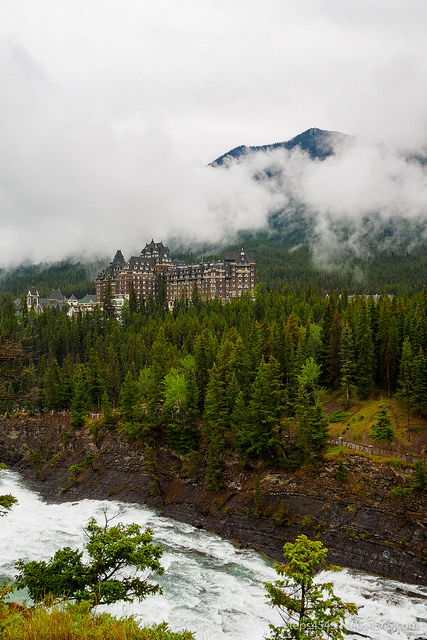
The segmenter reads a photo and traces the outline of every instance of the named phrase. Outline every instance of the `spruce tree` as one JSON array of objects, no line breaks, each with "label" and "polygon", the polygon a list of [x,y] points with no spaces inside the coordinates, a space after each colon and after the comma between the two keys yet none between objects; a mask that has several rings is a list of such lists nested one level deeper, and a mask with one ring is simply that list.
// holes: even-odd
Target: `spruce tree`
[{"label": "spruce tree", "polygon": [[378,441],[382,442],[386,442],[391,444],[395,438],[395,433],[392,427],[391,421],[390,414],[384,405],[380,405],[378,411],[376,415],[377,422],[372,426],[370,434],[372,438]]},{"label": "spruce tree", "polygon": [[326,446],[330,436],[328,428],[328,421],[325,416],[324,409],[317,394],[314,398],[305,387],[301,386],[299,390],[296,410],[297,428],[294,439],[294,444],[303,454],[305,460],[313,460],[318,457],[322,453]]},{"label": "spruce tree", "polygon": [[122,417],[125,422],[133,423],[138,416],[138,397],[137,386],[130,371],[128,371],[121,388],[120,397],[120,406]]},{"label": "spruce tree", "polygon": [[356,316],[355,335],[356,366],[355,381],[360,398],[364,399],[368,398],[374,387],[374,355],[375,357],[372,329],[370,311],[364,299],[358,302],[359,306]]},{"label": "spruce tree", "polygon": [[427,416],[427,356],[422,348],[420,347],[419,351],[413,360],[412,367],[412,389],[411,398],[413,405],[419,416]]},{"label": "spruce tree", "polygon": [[103,300],[103,315],[106,320],[112,320],[115,316],[115,310],[113,304],[113,296],[112,285],[110,276],[109,275],[104,285]]},{"label": "spruce tree", "polygon": [[113,411],[112,403],[111,403],[106,390],[104,390],[102,397],[101,403],[101,407],[103,414],[103,424],[105,428],[110,429],[114,427],[115,423],[115,417]]},{"label": "spruce tree", "polygon": [[348,322],[343,322],[341,332],[341,347],[339,352],[340,358],[340,383],[345,393],[345,405],[348,410],[350,406],[350,402],[351,388],[354,380],[355,372],[353,337],[353,332]]},{"label": "spruce tree", "polygon": [[72,427],[77,428],[81,427],[85,423],[87,415],[88,398],[87,391],[87,383],[84,366],[80,365],[77,370],[71,408],[71,416],[70,423]]},{"label": "spruce tree", "polygon": [[382,298],[378,322],[378,334],[377,339],[379,343],[379,376],[382,386],[386,391],[389,398],[396,389],[398,365],[399,345],[399,337],[398,322],[388,298]]},{"label": "spruce tree", "polygon": [[278,438],[278,431],[280,420],[284,410],[284,390],[281,380],[279,363],[272,356],[267,363],[263,359],[258,368],[252,390],[249,406],[250,420],[246,434],[242,434],[242,439],[245,443],[247,455],[251,457],[269,458],[275,456],[276,449],[275,442]]},{"label": "spruce tree", "polygon": [[412,362],[413,360],[412,349],[409,337],[407,335],[403,341],[400,363],[400,367],[398,383],[398,391],[396,396],[404,400],[407,418],[407,427],[408,437],[411,435],[409,430],[410,424],[411,394],[412,390]]}]

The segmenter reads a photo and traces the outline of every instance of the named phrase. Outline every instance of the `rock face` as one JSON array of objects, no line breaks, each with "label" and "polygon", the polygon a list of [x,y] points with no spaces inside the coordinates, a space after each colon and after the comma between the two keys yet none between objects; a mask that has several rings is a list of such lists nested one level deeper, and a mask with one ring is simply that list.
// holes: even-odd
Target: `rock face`
[{"label": "rock face", "polygon": [[290,473],[262,467],[242,468],[237,459],[231,456],[224,460],[222,489],[215,493],[207,489],[204,482],[204,455],[200,453],[184,458],[163,447],[154,448],[127,442],[115,431],[105,431],[96,426],[73,431],[66,416],[43,415],[31,418],[26,416],[0,421],[0,460],[21,473],[29,485],[49,501],[71,501],[84,498],[114,499],[148,505],[155,508],[164,515],[219,534],[243,546],[253,548],[281,561],[283,544],[304,532],[309,538],[319,537],[329,550],[328,559],[331,563],[375,573],[413,583],[426,582],[427,568],[421,560],[427,546],[427,495],[414,492],[404,500],[390,496],[391,487],[407,482],[408,471],[393,469],[390,465],[378,464],[358,455],[350,456],[343,461],[348,475],[344,483],[336,480],[337,462],[331,460],[320,467]]}]

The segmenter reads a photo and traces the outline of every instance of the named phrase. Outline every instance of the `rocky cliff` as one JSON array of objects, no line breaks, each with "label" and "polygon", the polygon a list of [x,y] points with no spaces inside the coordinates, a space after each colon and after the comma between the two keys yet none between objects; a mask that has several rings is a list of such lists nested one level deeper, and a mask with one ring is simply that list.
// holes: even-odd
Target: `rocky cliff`
[{"label": "rocky cliff", "polygon": [[148,505],[167,516],[219,534],[243,546],[254,548],[277,560],[282,559],[283,542],[294,540],[302,531],[312,538],[318,536],[329,549],[328,559],[332,563],[414,583],[426,582],[427,569],[422,560],[427,548],[427,501],[425,493],[414,492],[407,498],[394,498],[390,492],[393,487],[407,483],[409,470],[375,462],[359,455],[347,456],[344,461],[346,478],[336,480],[338,461],[331,460],[316,468],[302,469],[293,474],[260,466],[243,468],[234,456],[224,459],[223,488],[215,493],[207,489],[204,482],[204,457],[202,453],[181,457],[163,447],[154,448],[127,442],[115,431],[103,431],[97,424],[74,431],[65,416],[44,415],[36,417],[21,416],[0,422],[0,460],[21,473],[29,485],[49,501],[68,501],[85,498],[114,499]]}]

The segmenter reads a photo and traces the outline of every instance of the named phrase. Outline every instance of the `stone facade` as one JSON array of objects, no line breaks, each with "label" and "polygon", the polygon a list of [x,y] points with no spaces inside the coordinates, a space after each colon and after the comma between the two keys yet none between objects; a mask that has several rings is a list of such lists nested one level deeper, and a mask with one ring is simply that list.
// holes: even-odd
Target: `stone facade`
[{"label": "stone facade", "polygon": [[168,305],[172,308],[174,301],[184,296],[190,299],[196,286],[203,300],[218,298],[225,302],[246,292],[253,292],[256,284],[256,265],[253,254],[241,247],[237,250],[227,252],[223,261],[192,264],[183,264],[171,260],[169,249],[161,243],[156,243],[152,240],[137,257],[133,256],[118,269],[117,255],[123,255],[118,251],[114,260],[96,279],[97,302],[103,302],[105,284],[110,277],[112,294],[129,295],[133,287],[137,298],[146,300],[151,296],[155,298],[159,290],[160,282],[164,282]]}]

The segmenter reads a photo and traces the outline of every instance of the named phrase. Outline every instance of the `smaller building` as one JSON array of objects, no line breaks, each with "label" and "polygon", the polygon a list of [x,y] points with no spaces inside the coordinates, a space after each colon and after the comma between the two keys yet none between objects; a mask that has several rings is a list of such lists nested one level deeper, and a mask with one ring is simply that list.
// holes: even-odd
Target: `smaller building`
[{"label": "smaller building", "polygon": [[61,307],[68,304],[67,298],[62,294],[60,290],[52,290],[47,298],[40,297],[38,292],[36,288],[32,287],[27,294],[27,308],[32,309],[37,313],[42,313],[44,309],[54,307]]},{"label": "smaller building", "polygon": [[54,307],[61,308],[65,306],[69,307],[67,314],[71,318],[79,312],[84,312],[93,311],[96,305],[96,294],[89,294],[78,300],[76,296],[73,293],[68,299],[62,294],[60,290],[52,290],[47,298],[40,297],[37,289],[34,287],[27,292],[27,309],[32,309],[38,314],[42,313],[45,309]]}]

